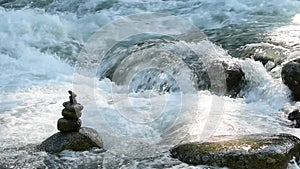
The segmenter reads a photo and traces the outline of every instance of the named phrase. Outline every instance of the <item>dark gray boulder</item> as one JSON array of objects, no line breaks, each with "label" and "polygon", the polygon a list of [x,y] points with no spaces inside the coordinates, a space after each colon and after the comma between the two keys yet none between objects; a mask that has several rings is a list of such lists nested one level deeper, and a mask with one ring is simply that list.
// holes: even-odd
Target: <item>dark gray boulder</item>
[{"label": "dark gray boulder", "polygon": [[242,89],[246,84],[245,75],[241,67],[241,65],[236,62],[223,62],[224,70],[225,68],[226,78],[226,94],[230,96],[235,97],[239,94]]},{"label": "dark gray boulder", "polygon": [[216,94],[220,95],[224,95],[232,97],[237,97],[240,92],[246,85],[245,74],[242,69],[240,63],[234,60],[226,59],[222,60],[216,60],[210,63],[207,66],[210,82],[210,91],[211,91]]},{"label": "dark gray boulder", "polygon": [[298,58],[296,59],[291,61],[283,65],[281,73],[282,80],[284,84],[288,86],[288,87],[291,91],[292,95],[292,99],[296,101],[300,101],[300,63],[300,58]]},{"label": "dark gray boulder", "polygon": [[206,165],[222,167],[228,167],[231,169],[251,169],[255,168],[260,169],[286,169],[290,160],[295,156],[298,161],[300,153],[300,139],[292,135],[286,134],[253,134],[255,135],[235,136],[222,136],[210,138],[205,142],[193,142],[179,145],[174,147],[170,150],[171,156],[191,165]]},{"label": "dark gray boulder", "polygon": [[288,119],[292,121],[296,121],[295,129],[296,128],[300,128],[300,112],[297,108],[296,110],[293,110],[290,114],[289,112]]},{"label": "dark gray boulder", "polygon": [[58,153],[64,150],[83,151],[89,150],[90,149],[94,147],[98,148],[102,148],[103,147],[103,143],[101,138],[97,131],[91,128],[83,127],[81,128],[80,128],[79,132],[59,132],[51,136],[44,141],[39,145],[37,146],[38,150],[44,151],[52,153]]}]

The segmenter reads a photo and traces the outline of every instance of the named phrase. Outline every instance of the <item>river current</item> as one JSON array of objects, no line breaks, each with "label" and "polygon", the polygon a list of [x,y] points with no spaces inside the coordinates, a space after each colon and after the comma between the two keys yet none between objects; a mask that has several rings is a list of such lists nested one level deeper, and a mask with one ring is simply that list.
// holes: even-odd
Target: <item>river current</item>
[{"label": "river current", "polygon": [[[289,89],[283,84],[280,75],[281,64],[270,71],[259,62],[245,57],[249,51],[261,54],[272,54],[290,60],[300,55],[300,0],[188,0],[98,0],[18,0],[0,1],[0,168],[182,168],[204,168],[204,166],[190,166],[170,157],[168,148],[187,140],[200,141],[210,136],[221,135],[234,135],[258,133],[290,133],[300,137],[300,130],[291,127],[292,123],[287,118],[287,112],[300,107],[300,103],[291,101]],[[56,126],[57,120],[61,117],[62,103],[68,99],[68,90],[74,90],[78,96],[77,100],[84,106],[82,120],[84,126],[96,129],[103,138],[105,153],[101,148],[82,152],[64,151],[56,155],[32,151],[28,147],[39,144],[48,137],[57,132]],[[200,70],[205,69],[210,60],[225,60],[235,61],[240,64],[248,84],[237,98],[217,94],[207,89]],[[84,55],[91,50],[96,49],[93,54],[98,52],[98,46],[107,49],[106,53],[97,53],[104,57],[96,58],[92,55]],[[298,168],[296,163],[289,168]],[[218,77],[214,77],[219,84]]]}]

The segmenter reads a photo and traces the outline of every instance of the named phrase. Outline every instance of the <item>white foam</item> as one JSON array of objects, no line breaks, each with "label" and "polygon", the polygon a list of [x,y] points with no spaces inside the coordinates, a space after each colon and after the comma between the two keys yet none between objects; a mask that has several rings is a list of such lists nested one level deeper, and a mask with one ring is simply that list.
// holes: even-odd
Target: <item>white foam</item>
[{"label": "white foam", "polygon": [[[276,15],[281,16],[285,19],[296,14],[299,10],[299,1],[288,0],[279,2],[275,0],[265,1],[244,1],[230,0],[225,3],[218,0],[207,1],[163,1],[151,0],[146,2],[126,0],[117,1],[110,7],[94,12],[84,12],[96,8],[100,1],[90,0],[80,6],[81,13],[73,13],[68,10],[68,0],[64,5],[66,11],[60,12],[44,12],[46,10],[26,8],[18,10],[0,8],[0,59],[0,137],[1,147],[15,147],[32,143],[38,144],[56,131],[56,120],[61,117],[62,102],[68,99],[67,90],[74,88],[78,95],[78,100],[86,107],[83,111],[83,125],[97,129],[103,136],[105,146],[111,146],[120,145],[120,140],[114,140],[108,137],[110,133],[103,132],[108,123],[118,134],[146,140],[152,138],[150,144],[168,144],[181,141],[183,137],[198,140],[205,138],[200,136],[207,136],[204,130],[209,130],[212,135],[235,134],[244,134],[268,132],[287,132],[300,136],[300,131],[286,127],[291,124],[287,119],[284,111],[298,106],[287,104],[289,92],[280,80],[273,80],[260,63],[249,60],[239,61],[249,83],[244,98],[236,99],[213,95],[207,91],[200,91],[196,93],[179,95],[173,94],[160,95],[156,93],[128,94],[126,86],[117,86],[107,79],[98,82],[98,77],[80,77],[80,83],[72,84],[73,76],[73,68],[69,63],[77,57],[78,50],[90,36],[94,32],[111,20],[129,14],[141,12],[170,12],[190,20],[199,27],[207,29],[219,28],[233,24],[253,23],[265,15],[270,16]],[[188,44],[194,51],[204,54],[208,59],[230,58],[225,50],[207,41],[203,41],[199,44]],[[275,29],[276,38],[280,41],[288,41],[297,45],[298,15],[294,16],[292,26]],[[164,138],[166,123],[161,124],[157,117],[163,113],[166,121],[171,123],[177,117],[176,126],[168,130],[172,142],[168,136]],[[127,118],[117,110],[133,110],[138,110],[133,114],[126,114]],[[73,161],[73,157],[62,154],[65,160]],[[287,33],[291,30],[295,30],[290,38],[286,39]],[[46,47],[58,47],[56,54],[54,50]],[[124,140],[124,146],[127,142],[133,148],[132,142]],[[214,103],[218,103],[218,109],[214,108]],[[154,120],[158,123],[147,123]],[[136,149],[144,145],[136,145]],[[299,55],[294,50],[293,55]],[[177,103],[181,99],[183,104]],[[173,113],[180,110],[179,114]],[[270,18],[261,19],[265,21]],[[182,168],[188,167],[184,164]]]}]

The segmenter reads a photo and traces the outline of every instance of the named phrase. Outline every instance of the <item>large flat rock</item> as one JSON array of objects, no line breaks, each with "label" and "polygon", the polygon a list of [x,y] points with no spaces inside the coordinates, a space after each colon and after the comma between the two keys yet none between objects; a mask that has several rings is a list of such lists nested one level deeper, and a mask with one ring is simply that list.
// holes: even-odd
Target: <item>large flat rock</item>
[{"label": "large flat rock", "polygon": [[295,156],[297,161],[299,159],[300,149],[300,139],[292,135],[286,134],[253,134],[255,135],[233,136],[223,136],[213,137],[204,142],[194,142],[177,145],[170,150],[171,156],[191,165],[201,165],[199,164],[222,167],[228,167],[231,169],[255,169],[253,168],[262,169],[286,169],[290,160]]},{"label": "large flat rock", "polygon": [[101,138],[97,131],[91,128],[83,127],[81,128],[80,128],[79,132],[60,132],[56,133],[48,138],[40,144],[40,145],[36,147],[40,150],[52,153],[58,153],[64,150],[83,151],[88,150],[94,147],[101,148],[103,147],[103,143]]}]

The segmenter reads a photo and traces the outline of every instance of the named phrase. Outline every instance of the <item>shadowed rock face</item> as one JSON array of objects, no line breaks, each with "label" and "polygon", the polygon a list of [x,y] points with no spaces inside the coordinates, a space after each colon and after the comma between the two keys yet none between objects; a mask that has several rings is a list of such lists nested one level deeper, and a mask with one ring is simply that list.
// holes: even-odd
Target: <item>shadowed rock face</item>
[{"label": "shadowed rock face", "polygon": [[245,75],[242,69],[240,64],[236,62],[232,61],[223,61],[222,64],[225,72],[226,78],[226,95],[228,95],[232,97],[236,97],[246,84]]},{"label": "shadowed rock face", "polygon": [[297,110],[293,110],[288,116],[288,119],[291,120],[299,120],[300,118],[300,114],[299,110],[295,109]]},{"label": "shadowed rock face", "polygon": [[296,121],[296,125],[293,127],[298,128],[300,128],[300,113],[298,109],[295,110],[293,110],[290,114],[289,112],[288,119],[292,121]]},{"label": "shadowed rock face", "polygon": [[103,143],[101,138],[97,131],[91,128],[81,127],[83,128],[80,128],[79,132],[59,132],[51,136],[40,144],[40,145],[36,147],[40,150],[52,153],[58,153],[64,150],[83,151],[88,150],[94,147],[101,148],[103,147]]},{"label": "shadowed rock face", "polygon": [[295,101],[300,101],[300,64],[300,58],[299,58],[297,59],[296,59],[287,63],[282,67],[281,76],[284,84],[288,86],[292,93],[292,96]]},{"label": "shadowed rock face", "polygon": [[224,65],[224,66],[226,70],[227,78],[226,77],[227,95],[233,96],[231,97],[236,97],[245,85],[246,84],[245,75],[241,68],[241,66],[237,64],[232,64],[234,65]]},{"label": "shadowed rock face", "polygon": [[292,135],[286,134],[254,134],[256,135],[234,136],[224,136],[214,137],[205,142],[196,142],[188,143],[176,146],[170,150],[171,156],[191,165],[206,165],[222,167],[228,167],[232,169],[250,169],[254,168],[265,169],[286,169],[290,160],[295,156],[298,161],[300,153],[300,139]]},{"label": "shadowed rock face", "polygon": [[242,69],[240,63],[234,60],[228,59],[218,59],[220,60],[215,60],[209,64],[208,63],[207,67],[209,71],[210,84],[210,88],[209,90],[215,94],[220,95],[224,95],[232,97],[236,97],[239,96],[240,91],[246,86],[245,74]]}]

